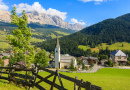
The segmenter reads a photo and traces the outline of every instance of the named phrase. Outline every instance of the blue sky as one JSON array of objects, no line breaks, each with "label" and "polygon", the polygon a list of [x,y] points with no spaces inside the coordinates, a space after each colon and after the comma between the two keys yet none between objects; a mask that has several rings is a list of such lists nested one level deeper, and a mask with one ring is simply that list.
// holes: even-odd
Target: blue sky
[{"label": "blue sky", "polygon": [[35,10],[36,10],[41,13],[44,13],[52,15],[57,15],[62,18],[65,22],[74,23],[72,24],[78,23],[82,24],[84,27],[87,26],[100,22],[106,19],[112,18],[116,18],[117,17],[125,14],[130,13],[130,0],[0,0],[0,10],[2,10],[11,11],[13,6],[17,6],[17,12],[19,13],[24,9],[28,12]]}]

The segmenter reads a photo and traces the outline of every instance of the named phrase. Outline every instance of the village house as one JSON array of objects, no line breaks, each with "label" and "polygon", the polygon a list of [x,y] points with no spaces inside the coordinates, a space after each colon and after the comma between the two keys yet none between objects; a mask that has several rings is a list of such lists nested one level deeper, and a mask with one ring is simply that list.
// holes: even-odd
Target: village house
[{"label": "village house", "polygon": [[8,53],[0,53],[0,58],[2,58],[4,56],[10,57],[10,54]]},{"label": "village house", "polygon": [[123,52],[120,50],[118,49],[110,53],[110,58],[114,64],[121,64],[125,65],[128,57],[128,55],[127,55]]},{"label": "village house", "polygon": [[17,63],[13,64],[14,67],[19,68],[26,68],[26,62],[24,61],[18,61],[20,62],[15,62]]},{"label": "village house", "polygon": [[70,56],[69,54],[63,54],[65,55],[60,54],[60,48],[58,36],[57,34],[57,44],[55,50],[55,55],[54,59],[49,62],[49,67],[60,68],[65,68],[65,69],[70,67],[70,66],[72,59],[74,63],[73,63],[75,68],[76,66],[77,68],[77,62],[74,56]]},{"label": "village house", "polygon": [[105,66],[105,65],[108,61],[108,59],[102,59],[101,61],[101,65],[104,66]]},{"label": "village house", "polygon": [[97,64],[99,60],[98,59],[97,57],[93,57],[89,56],[90,57],[84,57],[82,58],[82,62],[83,64],[84,62],[85,66],[89,66],[91,61],[91,60],[95,63],[93,64]]},{"label": "village house", "polygon": [[4,59],[4,66],[7,66],[9,63],[9,59]]}]

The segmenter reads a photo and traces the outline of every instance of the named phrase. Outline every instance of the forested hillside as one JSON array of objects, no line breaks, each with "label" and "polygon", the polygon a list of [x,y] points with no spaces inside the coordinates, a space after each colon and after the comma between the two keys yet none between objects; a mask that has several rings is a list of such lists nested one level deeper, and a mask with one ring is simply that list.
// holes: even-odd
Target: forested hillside
[{"label": "forested hillside", "polygon": [[[105,43],[112,44],[116,42],[130,42],[130,13],[116,18],[114,19],[108,19],[98,23],[91,26],[87,27],[80,31],[75,33],[68,36],[65,36],[61,38],[60,39],[61,53],[77,54],[81,54],[82,50],[80,49],[78,49],[78,45],[90,45],[90,47],[94,48],[96,46],[102,43]],[[38,43],[35,45],[43,48],[49,51],[54,51],[54,50],[56,43],[56,39],[52,39],[54,40],[50,40],[42,43]]]},{"label": "forested hillside", "polygon": [[[75,30],[67,29],[69,30],[61,28],[56,26],[50,25],[45,25],[47,24],[42,25],[37,23],[32,23],[27,25],[30,26],[32,30],[32,37],[35,37],[36,38],[48,40],[54,38],[55,35],[55,38],[58,31],[59,35],[59,36],[63,36],[68,35],[75,32],[73,31]],[[9,24],[11,23],[0,22],[0,31],[4,31],[5,29],[6,34],[11,34],[12,30],[13,30],[17,27],[14,25]]]}]

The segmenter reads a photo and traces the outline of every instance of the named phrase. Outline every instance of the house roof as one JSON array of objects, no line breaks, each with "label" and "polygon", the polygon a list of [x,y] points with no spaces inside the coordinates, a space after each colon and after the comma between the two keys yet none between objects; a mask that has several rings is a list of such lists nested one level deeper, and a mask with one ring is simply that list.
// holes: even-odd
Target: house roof
[{"label": "house roof", "polygon": [[26,67],[26,65],[25,61],[18,61],[20,62],[16,62],[16,63],[12,65],[21,65],[25,67]]},{"label": "house roof", "polygon": [[90,57],[83,57],[82,60],[92,59],[93,60],[98,60],[98,58],[97,57],[93,57],[89,56]]},{"label": "house roof", "polygon": [[9,59],[5,59],[4,62],[4,66],[8,65],[9,63]]},{"label": "house roof", "polygon": [[[72,59],[75,60],[76,60],[74,56],[69,56],[71,55],[63,54],[65,55],[60,55],[60,62],[70,63]],[[55,58],[52,60],[55,61]],[[51,60],[50,64],[52,62]]]},{"label": "house roof", "polygon": [[118,49],[110,53],[111,54],[115,56],[128,56],[126,54],[121,51],[121,50]]},{"label": "house roof", "polygon": [[6,56],[10,57],[10,54],[8,53],[0,53],[1,56]]},{"label": "house roof", "polygon": [[70,63],[72,59],[75,60],[75,57],[74,56],[66,55],[61,55],[60,58],[60,62],[63,62]]}]

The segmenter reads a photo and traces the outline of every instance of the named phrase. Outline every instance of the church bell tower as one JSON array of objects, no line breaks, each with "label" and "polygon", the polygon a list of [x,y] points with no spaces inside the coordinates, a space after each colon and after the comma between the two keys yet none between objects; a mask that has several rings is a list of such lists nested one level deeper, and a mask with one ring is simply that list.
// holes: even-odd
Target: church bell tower
[{"label": "church bell tower", "polygon": [[57,42],[55,50],[55,68],[60,68],[61,67],[60,64],[60,47],[59,43],[58,34],[57,35]]}]

